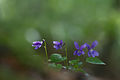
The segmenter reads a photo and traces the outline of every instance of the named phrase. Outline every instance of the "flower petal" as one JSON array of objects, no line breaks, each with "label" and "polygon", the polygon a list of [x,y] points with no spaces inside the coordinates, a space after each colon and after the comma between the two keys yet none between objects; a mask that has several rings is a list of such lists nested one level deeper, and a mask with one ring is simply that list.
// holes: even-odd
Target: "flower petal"
[{"label": "flower petal", "polygon": [[63,44],[63,42],[64,41],[60,40],[60,44]]},{"label": "flower petal", "polygon": [[78,57],[79,56],[82,54],[79,50],[77,53]]},{"label": "flower petal", "polygon": [[81,50],[87,47],[87,43],[84,44],[80,46],[80,50]]},{"label": "flower petal", "polygon": [[40,48],[42,45],[37,46]]},{"label": "flower petal", "polygon": [[98,40],[97,42],[96,40],[92,43],[91,48],[95,48],[98,44]]},{"label": "flower petal", "polygon": [[36,50],[40,47],[37,46],[33,49],[37,49]]},{"label": "flower petal", "polygon": [[35,49],[37,49],[41,47],[43,42],[44,41],[36,41],[34,42],[33,42],[32,46],[35,46]]},{"label": "flower petal", "polygon": [[89,50],[88,52],[88,57],[91,57]]},{"label": "flower petal", "polygon": [[37,41],[33,42],[33,45],[40,45],[44,42],[42,41]]},{"label": "flower petal", "polygon": [[85,44],[88,49],[89,51],[90,49],[90,45],[86,43]]},{"label": "flower petal", "polygon": [[84,55],[86,53],[84,51],[80,51],[82,52],[80,53]]},{"label": "flower petal", "polygon": [[57,45],[52,46],[57,49],[56,50],[60,49],[59,48]]},{"label": "flower petal", "polygon": [[31,45],[34,46],[36,45]]},{"label": "flower petal", "polygon": [[92,58],[93,57],[95,57],[94,51],[95,50],[91,51]]},{"label": "flower petal", "polygon": [[73,55],[76,55],[78,51],[77,49],[76,51],[74,51]]},{"label": "flower petal", "polygon": [[99,53],[98,52],[94,50],[93,52],[95,56],[99,56]]},{"label": "flower petal", "polygon": [[74,42],[75,48],[78,49],[79,49],[79,46],[77,42]]},{"label": "flower petal", "polygon": [[57,45],[61,43],[57,41],[53,41],[53,44]]}]

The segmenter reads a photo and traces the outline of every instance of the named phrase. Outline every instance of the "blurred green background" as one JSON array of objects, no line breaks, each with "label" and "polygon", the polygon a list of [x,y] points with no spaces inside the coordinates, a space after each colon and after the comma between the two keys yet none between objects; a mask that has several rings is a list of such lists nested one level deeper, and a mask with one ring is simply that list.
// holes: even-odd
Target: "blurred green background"
[{"label": "blurred green background", "polygon": [[[53,49],[52,45],[52,41],[55,40],[64,40],[66,43],[68,47],[69,54],[71,57],[74,51],[74,41],[76,41],[80,43],[81,44],[86,42],[90,44],[95,40],[98,40],[99,44],[96,49],[100,52],[100,57],[103,61],[107,63],[107,65],[106,66],[102,66],[88,65],[87,72],[97,77],[101,77],[105,79],[114,80],[120,80],[120,75],[119,77],[120,71],[120,17],[120,1],[118,0],[0,0],[0,80],[10,80],[8,79],[15,80],[37,80],[39,76],[35,76],[42,72],[41,71],[42,67],[41,66],[42,64],[41,59],[43,59],[39,56],[32,56],[35,54],[44,53],[44,49],[42,47],[41,49],[36,51],[32,46],[31,47],[33,41],[39,40],[46,39],[48,46],[48,53],[57,52]],[[33,75],[34,72],[36,75]]]}]

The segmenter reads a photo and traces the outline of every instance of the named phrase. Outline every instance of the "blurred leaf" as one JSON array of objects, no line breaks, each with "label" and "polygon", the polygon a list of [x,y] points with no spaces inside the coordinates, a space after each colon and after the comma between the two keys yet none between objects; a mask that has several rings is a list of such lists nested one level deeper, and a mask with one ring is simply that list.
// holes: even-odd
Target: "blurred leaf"
[{"label": "blurred leaf", "polygon": [[56,64],[54,63],[50,63],[47,65],[53,68],[56,68]]},{"label": "blurred leaf", "polygon": [[78,67],[78,65],[76,63],[73,67],[77,69]]},{"label": "blurred leaf", "polygon": [[83,63],[82,62],[78,62],[78,66],[81,66]]},{"label": "blurred leaf", "polygon": [[80,68],[77,70],[79,71],[86,74],[87,72],[84,70]]},{"label": "blurred leaf", "polygon": [[62,69],[62,64],[57,64],[56,68],[58,69]]},{"label": "blurred leaf", "polygon": [[73,71],[76,69],[72,66],[68,66],[69,71],[70,70],[74,70]]},{"label": "blurred leaf", "polygon": [[61,62],[67,59],[65,58],[67,57],[62,57],[61,54],[53,54],[50,56],[50,60],[49,61],[57,63],[55,62]]},{"label": "blurred leaf", "polygon": [[93,64],[101,64],[105,65],[106,64],[99,59],[95,57],[90,57],[86,59],[86,62]]},{"label": "blurred leaf", "polygon": [[69,63],[73,65],[78,63],[78,60],[73,60],[69,61]]},{"label": "blurred leaf", "polygon": [[66,57],[62,57],[62,61],[65,61],[67,58]]},{"label": "blurred leaf", "polygon": [[62,67],[62,64],[61,64],[49,63],[49,65],[48,66],[55,69],[62,69],[63,65]]}]

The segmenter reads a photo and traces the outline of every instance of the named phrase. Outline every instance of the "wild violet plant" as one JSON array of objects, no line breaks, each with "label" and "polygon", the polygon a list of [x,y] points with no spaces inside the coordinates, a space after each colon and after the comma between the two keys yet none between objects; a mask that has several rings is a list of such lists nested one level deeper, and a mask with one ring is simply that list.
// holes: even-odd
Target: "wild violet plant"
[{"label": "wild violet plant", "polygon": [[[33,45],[32,46],[36,48],[34,49],[39,49],[43,44],[44,42],[44,46],[46,55],[48,61],[47,61],[49,66],[53,67],[54,68],[59,70],[63,69],[71,71],[80,72],[86,73],[83,69],[85,63],[97,64],[101,65],[105,65],[104,61],[103,63],[99,58],[97,58],[99,55],[99,53],[93,49],[98,45],[98,41],[95,40],[92,44],[90,47],[90,45],[86,43],[80,46],[79,46],[77,42],[74,42],[75,47],[76,49],[73,54],[73,55],[77,55],[77,58],[73,60],[69,60],[67,54],[68,54],[67,51],[67,47],[63,47],[65,46],[65,44],[61,39],[59,43],[59,41],[53,41],[53,48],[57,49],[55,50],[61,49],[61,50],[65,48],[65,56],[62,55],[58,53],[55,53],[51,54],[51,55],[48,59],[47,47],[45,39],[41,40],[43,41],[37,41],[33,42]],[[87,49],[87,57],[82,57],[86,55],[85,49]],[[83,58],[85,58],[83,62],[81,59]],[[63,63],[64,61],[64,65]]]}]

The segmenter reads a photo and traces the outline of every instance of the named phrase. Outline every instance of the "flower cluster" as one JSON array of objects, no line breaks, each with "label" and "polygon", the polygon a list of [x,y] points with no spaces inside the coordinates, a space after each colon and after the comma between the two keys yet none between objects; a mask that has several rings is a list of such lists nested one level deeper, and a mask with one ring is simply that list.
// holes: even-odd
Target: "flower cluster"
[{"label": "flower cluster", "polygon": [[56,50],[61,49],[62,49],[62,48],[64,45],[63,41],[61,39],[60,42],[56,41],[53,41],[54,46],[53,46]]},{"label": "flower cluster", "polygon": [[91,46],[87,44],[86,47],[87,45],[88,51],[88,56],[90,57],[93,56],[91,57],[99,56],[99,53],[97,51],[93,50],[98,44],[98,42],[96,41],[94,41]]},{"label": "flower cluster", "polygon": [[[78,55],[78,56],[83,55],[86,53],[82,50],[85,48],[89,49],[88,50],[88,56],[91,57],[99,56],[99,53],[93,49],[98,45],[98,42],[96,41],[94,41],[90,47],[90,45],[86,43],[80,46],[79,46],[77,42],[74,42],[75,48],[78,49],[74,51],[73,55]],[[54,46],[53,46],[56,50],[61,49],[62,49],[62,48],[64,45],[63,41],[61,39],[60,42],[56,41],[53,41]],[[41,41],[37,41],[33,42],[33,45],[31,46],[34,46],[36,50],[37,49],[40,48],[44,42],[45,40]]]},{"label": "flower cluster", "polygon": [[[51,54],[50,58],[48,55],[47,49],[47,45],[45,39],[41,40],[43,41],[37,41],[33,42],[33,45],[32,46],[36,48],[34,49],[37,49],[41,47],[43,44],[44,46],[44,47],[47,59],[48,65],[54,68],[61,69],[71,70],[76,72],[77,71],[86,72],[81,68],[85,67],[83,66],[83,62],[86,61],[88,63],[96,64],[100,64],[101,66],[101,64],[105,65],[105,63],[101,61],[101,60],[96,57],[97,56],[99,56],[99,53],[95,50],[94,49],[98,44],[98,42],[96,41],[93,42],[92,45],[90,45],[86,43],[80,46],[79,45],[77,42],[74,42],[75,47],[76,49],[73,54],[73,55],[77,55],[76,57],[78,58],[73,60],[68,59],[67,48],[63,46],[66,44],[61,40],[59,41],[53,41],[53,48],[57,49],[56,50],[65,48],[64,56],[58,53],[57,55],[57,53]],[[83,60],[80,59],[78,56],[84,55],[85,53],[84,49],[87,49],[87,55],[89,56],[85,57],[83,58],[87,58]],[[60,63],[63,62],[65,63]]]},{"label": "flower cluster", "polygon": [[84,56],[85,52],[83,50],[86,46],[86,44],[85,44],[80,47],[79,46],[77,42],[74,42],[75,48],[78,50],[74,51],[74,53],[72,54],[80,56],[82,53]]},{"label": "flower cluster", "polygon": [[35,47],[35,49],[41,48],[40,47],[42,46],[43,42],[44,41],[37,41],[33,42],[33,45],[31,45]]},{"label": "flower cluster", "polygon": [[97,40],[96,42],[95,40],[90,47],[90,45],[86,43],[82,45],[81,46],[80,48],[77,42],[74,42],[75,48],[78,50],[74,51],[74,53],[72,54],[80,56],[82,53],[84,56],[85,52],[82,50],[87,47],[88,51],[88,56],[91,57],[99,56],[99,53],[97,51],[93,50],[98,44]]}]

